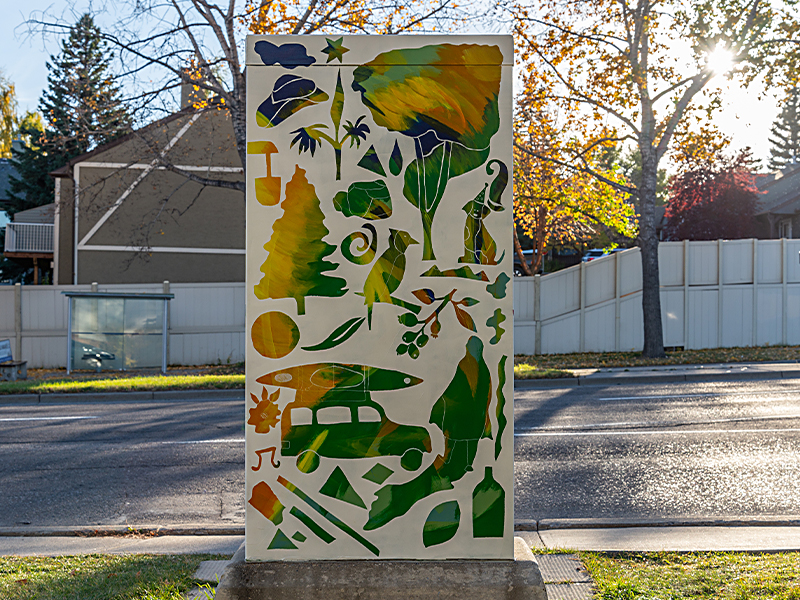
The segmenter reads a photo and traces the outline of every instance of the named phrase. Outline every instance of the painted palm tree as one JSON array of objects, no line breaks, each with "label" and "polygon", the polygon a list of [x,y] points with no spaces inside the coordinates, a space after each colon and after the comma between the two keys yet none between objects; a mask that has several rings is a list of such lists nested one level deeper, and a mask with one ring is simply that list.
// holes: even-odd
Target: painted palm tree
[{"label": "painted palm tree", "polygon": [[351,148],[355,143],[356,148],[360,147],[361,140],[365,140],[370,130],[368,125],[362,122],[365,116],[359,117],[354,124],[347,119],[344,126],[344,135],[340,138],[340,127],[344,104],[344,94],[341,79],[341,72],[338,72],[336,90],[332,101],[330,113],[334,129],[333,137],[321,130],[327,129],[327,125],[320,123],[303,127],[291,132],[297,136],[292,140],[290,147],[294,147],[297,143],[300,154],[309,151],[313,157],[318,145],[327,142],[334,150],[336,165],[336,180],[341,180],[341,155],[344,144],[349,140]]}]

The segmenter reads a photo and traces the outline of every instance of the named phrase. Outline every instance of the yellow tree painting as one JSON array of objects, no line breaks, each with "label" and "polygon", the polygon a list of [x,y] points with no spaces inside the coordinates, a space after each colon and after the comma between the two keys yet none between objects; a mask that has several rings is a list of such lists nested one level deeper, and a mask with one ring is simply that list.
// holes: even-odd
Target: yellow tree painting
[{"label": "yellow tree painting", "polygon": [[510,36],[459,37],[403,36],[251,36],[248,41],[247,287],[246,547],[248,560],[379,558],[513,558],[513,377],[512,306],[511,86],[513,50]]}]

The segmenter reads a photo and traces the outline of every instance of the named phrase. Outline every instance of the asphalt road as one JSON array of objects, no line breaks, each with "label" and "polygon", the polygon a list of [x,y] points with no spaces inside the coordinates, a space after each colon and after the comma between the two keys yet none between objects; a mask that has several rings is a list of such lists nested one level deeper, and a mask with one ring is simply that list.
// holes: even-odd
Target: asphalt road
[{"label": "asphalt road", "polygon": [[180,524],[195,523],[241,525],[244,519],[242,499],[244,487],[244,412],[241,400],[201,400],[188,402],[171,400],[165,401],[23,405],[0,405],[0,527],[34,527],[141,524]]},{"label": "asphalt road", "polygon": [[[730,385],[710,383],[519,390],[515,395],[516,469],[516,519],[573,518],[678,518],[800,515],[800,386],[790,381],[773,380]],[[243,524],[244,460],[243,408],[240,400],[165,401],[15,405],[0,405],[0,527],[26,527],[179,524],[238,525]]]},{"label": "asphalt road", "polygon": [[632,519],[730,517],[756,517],[800,514],[800,386],[794,381],[772,380],[730,384],[712,383],[592,387],[521,391],[515,393],[515,444],[516,464],[515,519],[578,518]]}]

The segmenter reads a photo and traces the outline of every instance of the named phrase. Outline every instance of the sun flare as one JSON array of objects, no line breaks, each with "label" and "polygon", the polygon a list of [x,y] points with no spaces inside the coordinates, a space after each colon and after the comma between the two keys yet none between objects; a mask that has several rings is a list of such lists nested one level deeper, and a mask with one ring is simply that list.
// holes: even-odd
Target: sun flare
[{"label": "sun flare", "polygon": [[716,74],[723,74],[732,70],[734,65],[733,58],[733,54],[727,49],[723,47],[717,47],[712,52],[707,55],[706,64],[711,71]]}]

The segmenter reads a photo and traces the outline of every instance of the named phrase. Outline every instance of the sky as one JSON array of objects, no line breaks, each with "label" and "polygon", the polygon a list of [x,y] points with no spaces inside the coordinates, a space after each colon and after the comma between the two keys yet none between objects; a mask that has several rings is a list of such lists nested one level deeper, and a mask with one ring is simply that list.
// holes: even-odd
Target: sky
[{"label": "sky", "polygon": [[[39,97],[47,84],[47,70],[45,64],[50,55],[58,52],[58,40],[29,34],[25,21],[38,11],[46,10],[52,14],[65,14],[66,22],[74,22],[78,15],[66,12],[66,3],[61,0],[26,0],[21,8],[5,12],[6,18],[0,21],[0,58],[0,69],[15,86],[21,112],[36,109]],[[720,130],[733,138],[733,149],[751,146],[755,158],[762,158],[762,168],[766,168],[770,145],[768,139],[770,128],[778,113],[774,96],[759,100],[755,92],[733,87],[726,92],[722,110],[714,119]],[[91,0],[78,0],[77,5],[81,10],[90,6]],[[102,17],[99,21],[102,27]]]}]

